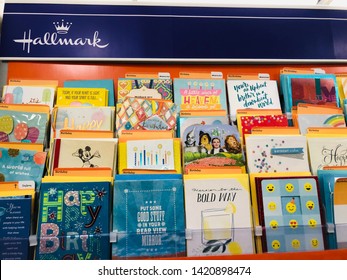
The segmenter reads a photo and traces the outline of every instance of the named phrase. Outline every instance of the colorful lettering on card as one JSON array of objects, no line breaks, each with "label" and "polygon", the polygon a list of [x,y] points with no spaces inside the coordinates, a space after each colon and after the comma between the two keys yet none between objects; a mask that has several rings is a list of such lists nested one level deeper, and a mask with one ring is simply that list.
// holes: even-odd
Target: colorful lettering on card
[{"label": "colorful lettering on card", "polygon": [[225,79],[174,79],[174,101],[178,107],[178,111],[183,110],[227,110],[226,92]]},{"label": "colorful lettering on card", "polygon": [[35,258],[39,260],[83,260],[110,259],[111,248],[109,235],[110,231],[110,224],[109,220],[110,210],[110,182],[73,182],[67,183],[63,182],[59,183],[53,183],[43,183],[40,192],[40,199],[38,215],[38,244],[36,250]]}]

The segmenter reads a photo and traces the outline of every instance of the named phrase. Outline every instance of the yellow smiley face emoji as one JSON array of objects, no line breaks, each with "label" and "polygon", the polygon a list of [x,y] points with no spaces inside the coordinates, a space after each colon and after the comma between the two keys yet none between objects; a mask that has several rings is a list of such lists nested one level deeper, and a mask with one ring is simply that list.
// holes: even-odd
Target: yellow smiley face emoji
[{"label": "yellow smiley face emoji", "polygon": [[269,192],[273,192],[275,190],[275,186],[272,184],[268,184],[266,187],[267,191]]},{"label": "yellow smiley face emoji", "polygon": [[277,240],[273,240],[271,246],[272,244],[272,248],[275,250],[278,250],[280,247],[280,242]]},{"label": "yellow smiley face emoji", "polygon": [[294,189],[294,185],[290,183],[286,184],[285,188],[287,192],[292,192]]},{"label": "yellow smiley face emoji", "polygon": [[268,209],[271,211],[275,211],[277,207],[276,203],[272,201],[271,200],[268,204]]},{"label": "yellow smiley face emoji", "polygon": [[291,243],[292,247],[295,249],[299,249],[301,245],[299,240],[297,239],[293,239]]},{"label": "yellow smiley face emoji", "polygon": [[305,183],[304,185],[304,189],[308,192],[312,190],[312,185],[309,183]]},{"label": "yellow smiley face emoji", "polygon": [[313,210],[314,208],[314,202],[310,200],[309,199],[306,203],[306,206],[308,210]]},{"label": "yellow smiley face emoji", "polygon": [[317,224],[317,221],[315,219],[311,219],[308,221],[308,225],[313,228],[315,228]]},{"label": "yellow smiley face emoji", "polygon": [[314,238],[312,239],[311,240],[311,245],[313,248],[317,248],[319,246],[319,242],[318,239]]},{"label": "yellow smiley face emoji", "polygon": [[298,222],[294,219],[293,219],[289,221],[289,225],[292,229],[296,229],[298,226]]},{"label": "yellow smiley face emoji", "polygon": [[275,220],[271,220],[269,224],[271,229],[275,230],[278,229],[278,222]]},{"label": "yellow smiley face emoji", "polygon": [[297,209],[295,202],[295,201],[294,197],[291,201],[286,204],[286,210],[291,214],[295,213]]}]

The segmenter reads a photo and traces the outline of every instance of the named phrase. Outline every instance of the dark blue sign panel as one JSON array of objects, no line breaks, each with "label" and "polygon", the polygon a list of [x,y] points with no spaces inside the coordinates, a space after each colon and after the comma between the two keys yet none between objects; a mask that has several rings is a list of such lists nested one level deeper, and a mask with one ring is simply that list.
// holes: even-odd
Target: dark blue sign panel
[{"label": "dark blue sign panel", "polygon": [[183,61],[206,60],[221,61],[240,60],[244,61],[275,60],[330,60],[334,61],[347,59],[347,11],[343,10],[312,9],[242,8],[157,6],[89,5],[61,4],[16,4],[10,3],[5,5],[1,36],[0,56],[4,60],[43,60],[47,59],[68,60],[125,60],[130,61],[165,60]]}]

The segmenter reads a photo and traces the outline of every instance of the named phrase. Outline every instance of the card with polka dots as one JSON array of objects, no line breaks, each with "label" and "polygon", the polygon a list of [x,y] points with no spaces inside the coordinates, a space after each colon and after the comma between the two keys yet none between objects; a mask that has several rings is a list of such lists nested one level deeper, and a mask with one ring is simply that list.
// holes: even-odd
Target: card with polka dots
[{"label": "card with polka dots", "polygon": [[287,252],[310,251],[317,251],[325,249],[325,243],[323,225],[325,224],[322,218],[322,210],[319,193],[318,184],[318,178],[315,176],[292,176],[294,177],[268,178],[260,177],[256,178],[256,186],[259,218],[262,229],[262,246],[263,252]]},{"label": "card with polka dots", "polygon": [[246,152],[248,172],[250,173],[293,172],[297,172],[310,171],[308,159],[306,137],[299,135],[253,135],[251,134],[245,138],[246,146]]}]

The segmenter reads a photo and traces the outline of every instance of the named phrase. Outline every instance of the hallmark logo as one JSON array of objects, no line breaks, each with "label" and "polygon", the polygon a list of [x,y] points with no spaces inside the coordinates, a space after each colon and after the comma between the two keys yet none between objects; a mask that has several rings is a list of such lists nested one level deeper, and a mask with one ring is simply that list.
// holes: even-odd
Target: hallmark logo
[{"label": "hallmark logo", "polygon": [[67,34],[72,24],[73,23],[66,22],[66,24],[64,23],[64,19],[62,19],[61,23],[57,22],[53,22],[53,24],[55,27],[58,34]]},{"label": "hallmark logo", "polygon": [[99,32],[95,30],[91,37],[85,37],[69,38],[65,36],[61,37],[59,35],[67,35],[72,24],[71,22],[65,22],[63,18],[60,22],[53,22],[56,32],[47,32],[42,35],[44,36],[32,38],[32,30],[24,31],[23,38],[19,39],[14,39],[14,42],[22,44],[24,52],[30,53],[32,45],[33,46],[86,46],[84,45],[102,49],[107,47],[110,43],[102,44],[101,41],[102,41],[99,37]]}]

